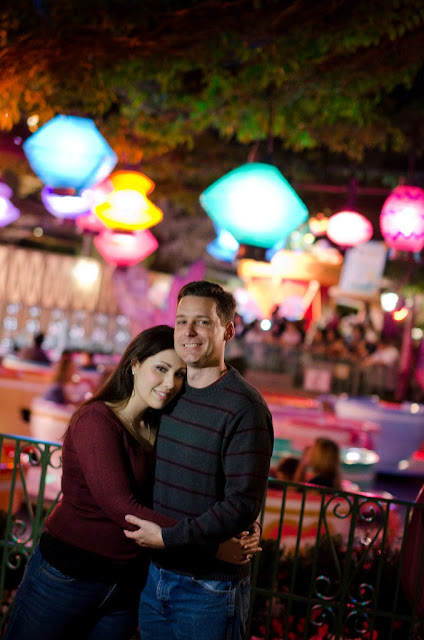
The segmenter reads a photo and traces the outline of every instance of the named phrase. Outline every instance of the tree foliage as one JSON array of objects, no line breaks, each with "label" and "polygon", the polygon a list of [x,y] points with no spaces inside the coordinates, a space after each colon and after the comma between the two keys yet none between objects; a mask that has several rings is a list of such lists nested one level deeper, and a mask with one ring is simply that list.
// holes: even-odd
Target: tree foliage
[{"label": "tree foliage", "polygon": [[142,0],[33,0],[15,0],[0,10],[0,128],[7,130],[35,112],[43,123],[58,113],[92,116],[123,162],[135,163],[182,148],[193,149],[207,132],[244,145],[263,140],[280,141],[282,147],[296,151],[325,147],[360,161],[369,148],[404,150],[422,135],[422,94],[414,90],[420,77],[424,50],[424,0],[268,0]]}]

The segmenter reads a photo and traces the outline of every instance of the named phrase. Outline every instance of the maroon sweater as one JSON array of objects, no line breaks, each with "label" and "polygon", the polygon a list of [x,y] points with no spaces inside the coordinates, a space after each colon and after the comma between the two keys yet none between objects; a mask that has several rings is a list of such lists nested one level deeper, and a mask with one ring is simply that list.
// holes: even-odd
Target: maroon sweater
[{"label": "maroon sweater", "polygon": [[47,520],[47,531],[60,541],[120,563],[126,563],[140,555],[140,547],[124,536],[123,528],[133,528],[124,520],[127,513],[158,523],[161,527],[172,526],[176,521],[169,517],[154,512],[145,505],[151,505],[154,474],[154,451],[151,446],[138,443],[124,427],[109,407],[99,400],[83,407],[72,419],[64,439],[62,458],[63,469],[62,484],[63,497]]}]

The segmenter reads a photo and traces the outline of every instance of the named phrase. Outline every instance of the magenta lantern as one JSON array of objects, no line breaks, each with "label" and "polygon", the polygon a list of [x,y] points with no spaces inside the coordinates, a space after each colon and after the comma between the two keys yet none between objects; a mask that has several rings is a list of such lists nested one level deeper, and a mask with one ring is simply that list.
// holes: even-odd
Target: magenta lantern
[{"label": "magenta lantern", "polygon": [[418,187],[412,186],[402,185],[395,188],[383,205],[380,217],[380,228],[387,245],[392,248],[402,251],[420,252],[424,245],[424,190]]},{"label": "magenta lantern", "polygon": [[147,230],[132,233],[115,231],[110,229],[106,229],[94,238],[94,243],[98,251],[106,261],[121,267],[126,266],[132,266],[140,262],[156,250],[158,246],[158,242],[151,232]]},{"label": "magenta lantern", "polygon": [[360,213],[353,211],[342,211],[330,217],[328,221],[327,232],[328,238],[335,244],[346,247],[353,247],[366,242],[371,239],[373,232],[373,228],[371,222]]},{"label": "magenta lantern", "polygon": [[99,233],[107,228],[105,224],[92,212],[84,215],[79,216],[76,220],[76,226],[83,231],[90,233]]}]

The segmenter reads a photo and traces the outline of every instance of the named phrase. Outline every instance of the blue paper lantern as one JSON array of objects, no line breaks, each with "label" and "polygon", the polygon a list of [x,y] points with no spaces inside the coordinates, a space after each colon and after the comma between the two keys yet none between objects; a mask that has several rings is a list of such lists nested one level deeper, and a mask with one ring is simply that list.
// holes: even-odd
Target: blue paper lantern
[{"label": "blue paper lantern", "polygon": [[217,237],[212,242],[208,244],[206,248],[209,254],[216,259],[226,262],[231,262],[235,260],[239,248],[239,244],[229,232],[223,229],[217,229]]},{"label": "blue paper lantern", "polygon": [[205,190],[200,197],[201,204],[216,226],[229,232],[240,243],[266,248],[272,247],[281,239],[287,236],[308,218],[308,209],[276,167],[262,163],[248,163],[228,173]]},{"label": "blue paper lantern", "polygon": [[44,184],[52,188],[71,188],[77,191],[91,186],[101,181],[107,177],[117,163],[117,156],[113,150],[106,141],[91,119],[73,116],[58,115],[44,125],[26,140],[22,147],[33,170]]}]

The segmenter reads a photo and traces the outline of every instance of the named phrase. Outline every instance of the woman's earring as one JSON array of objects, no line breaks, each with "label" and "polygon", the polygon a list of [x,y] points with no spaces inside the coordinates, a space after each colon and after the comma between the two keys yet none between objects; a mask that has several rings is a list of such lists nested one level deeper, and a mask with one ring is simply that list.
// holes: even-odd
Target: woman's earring
[{"label": "woman's earring", "polygon": [[134,377],[135,373],[135,369],[132,369],[132,374]]}]

